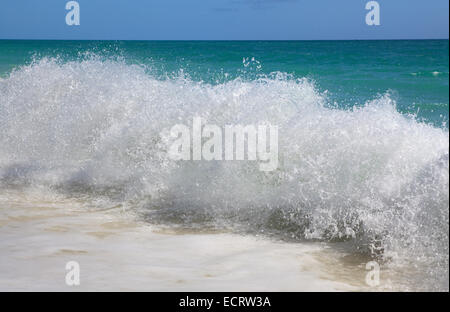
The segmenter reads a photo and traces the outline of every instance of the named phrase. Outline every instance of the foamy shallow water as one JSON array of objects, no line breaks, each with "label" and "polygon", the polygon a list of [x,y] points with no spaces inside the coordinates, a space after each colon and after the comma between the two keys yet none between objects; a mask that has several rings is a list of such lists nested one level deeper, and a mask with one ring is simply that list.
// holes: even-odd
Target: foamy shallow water
[{"label": "foamy shallow water", "polygon": [[[134,221],[133,217],[121,211],[85,211],[78,202],[65,201],[51,202],[21,193],[8,192],[8,196],[2,196],[0,203],[0,248],[1,252],[0,269],[0,291],[7,291],[157,291],[352,291],[361,289],[362,280],[351,283],[337,280],[325,269],[326,263],[319,259],[325,255],[326,246],[322,244],[283,243],[255,237],[223,233],[196,234],[168,232],[147,224]],[[65,284],[65,266],[68,261],[76,261],[80,264],[81,286],[70,287]]]}]

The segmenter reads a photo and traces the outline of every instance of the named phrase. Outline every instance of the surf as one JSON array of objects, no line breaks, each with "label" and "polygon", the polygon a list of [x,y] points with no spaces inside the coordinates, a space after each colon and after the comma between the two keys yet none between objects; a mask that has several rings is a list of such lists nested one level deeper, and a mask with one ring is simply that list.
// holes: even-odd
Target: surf
[{"label": "surf", "polygon": [[[137,214],[140,219],[156,224],[197,229],[208,228],[226,228],[239,233],[249,233],[297,241],[350,242],[356,251],[397,263],[410,263],[419,259],[425,268],[424,277],[448,286],[448,223],[449,187],[448,130],[434,127],[397,111],[395,102],[389,93],[377,95],[363,106],[344,109],[329,103],[326,92],[318,90],[313,81],[276,72],[247,79],[241,77],[215,84],[192,80],[184,75],[163,78],[154,76],[145,66],[131,65],[116,59],[93,58],[71,61],[43,58],[15,69],[0,82],[0,188],[38,188],[74,197],[89,198],[100,210],[118,205]],[[245,161],[180,162],[170,159],[162,133],[168,133],[173,125],[187,122],[197,115],[215,125],[271,123],[279,126],[279,165],[276,171],[260,172],[256,163]]]}]

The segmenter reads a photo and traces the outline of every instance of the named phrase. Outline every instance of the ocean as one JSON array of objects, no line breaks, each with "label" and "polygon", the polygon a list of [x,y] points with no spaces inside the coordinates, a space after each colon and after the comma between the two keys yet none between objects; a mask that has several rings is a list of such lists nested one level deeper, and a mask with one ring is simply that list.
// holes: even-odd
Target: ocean
[{"label": "ocean", "polygon": [[[38,41],[0,40],[0,290],[60,289],[64,286],[64,261],[78,259],[85,270],[84,289],[139,290],[430,290],[449,291],[449,40],[344,41]],[[279,127],[278,169],[270,172],[259,171],[257,163],[249,161],[175,161],[169,158],[163,135],[174,125],[188,123],[197,116],[214,125],[271,123]],[[381,267],[380,285],[366,283],[367,263],[374,261]]]}]

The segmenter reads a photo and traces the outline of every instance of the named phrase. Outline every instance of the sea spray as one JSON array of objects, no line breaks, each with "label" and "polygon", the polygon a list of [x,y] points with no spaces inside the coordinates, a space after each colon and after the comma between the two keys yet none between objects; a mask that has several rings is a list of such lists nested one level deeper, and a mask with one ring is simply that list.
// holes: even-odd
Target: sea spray
[{"label": "sea spray", "polygon": [[[150,222],[198,228],[213,226],[300,240],[349,241],[358,250],[395,263],[423,264],[430,285],[437,282],[439,288],[448,287],[449,182],[448,131],[431,126],[397,112],[394,101],[388,93],[375,98],[364,106],[345,110],[329,107],[326,94],[319,92],[311,80],[296,79],[282,73],[259,76],[251,80],[238,78],[214,85],[191,80],[184,76],[162,79],[153,76],[143,67],[116,60],[88,59],[64,62],[54,59],[43,58],[13,71],[0,82],[0,188],[32,186],[43,187],[71,196],[103,197],[131,209]],[[257,163],[245,161],[174,161],[168,155],[168,148],[161,135],[177,123],[187,123],[196,115],[216,125],[270,123],[279,126],[279,164],[276,171],[260,172]]]}]

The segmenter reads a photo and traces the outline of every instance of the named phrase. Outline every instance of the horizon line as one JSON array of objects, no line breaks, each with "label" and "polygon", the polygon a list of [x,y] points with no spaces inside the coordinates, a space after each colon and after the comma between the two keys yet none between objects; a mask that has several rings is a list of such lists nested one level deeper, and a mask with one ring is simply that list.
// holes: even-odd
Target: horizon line
[{"label": "horizon line", "polygon": [[12,40],[21,41],[200,41],[217,41],[222,41],[226,42],[233,41],[394,41],[431,40],[449,40],[448,36],[447,38],[406,38],[374,39],[71,39],[49,38],[0,38],[0,41]]}]

